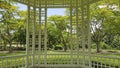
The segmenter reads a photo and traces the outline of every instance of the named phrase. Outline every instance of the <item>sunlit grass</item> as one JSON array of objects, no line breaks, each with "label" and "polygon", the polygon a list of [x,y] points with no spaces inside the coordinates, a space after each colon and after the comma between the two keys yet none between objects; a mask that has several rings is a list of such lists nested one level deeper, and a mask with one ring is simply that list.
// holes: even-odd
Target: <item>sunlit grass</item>
[{"label": "sunlit grass", "polygon": [[[71,58],[70,54],[69,56],[70,52],[70,51],[65,52],[63,51],[47,51],[48,56],[47,56],[46,60],[48,65],[49,64],[70,64]],[[100,64],[99,63],[101,64],[101,62],[104,66],[104,64],[112,66],[117,66],[115,67],[119,66],[119,60],[115,59],[118,58],[120,58],[120,55],[118,54],[96,54],[98,53],[94,54],[95,55],[91,58],[92,62]],[[21,66],[25,66],[25,60],[26,62],[25,56],[21,57],[11,58],[0,59],[0,67],[3,66],[7,65],[8,67],[12,65],[17,67],[18,65],[18,67]],[[0,54],[0,56],[5,56],[20,55],[25,54],[25,51],[20,51],[16,52],[3,54]],[[45,61],[44,57],[45,58],[43,54],[45,53],[43,52],[41,52],[41,54],[40,59],[41,59],[40,63],[43,64],[44,64],[44,59]],[[39,52],[36,51],[35,53],[37,54],[35,57],[35,62],[37,65],[38,61],[38,56]],[[78,59],[77,55],[74,55],[72,59],[72,60],[76,60],[72,63],[76,64],[77,62],[77,57]],[[79,63],[82,64],[83,55],[82,57],[80,54],[79,59],[80,60]],[[89,58],[87,55],[85,58],[87,61],[86,61],[87,63]],[[32,55],[29,59],[31,61],[30,64],[32,64],[32,60],[31,62],[32,58]],[[117,57],[115,58],[104,58],[106,57]],[[100,57],[101,56],[103,57]]]}]

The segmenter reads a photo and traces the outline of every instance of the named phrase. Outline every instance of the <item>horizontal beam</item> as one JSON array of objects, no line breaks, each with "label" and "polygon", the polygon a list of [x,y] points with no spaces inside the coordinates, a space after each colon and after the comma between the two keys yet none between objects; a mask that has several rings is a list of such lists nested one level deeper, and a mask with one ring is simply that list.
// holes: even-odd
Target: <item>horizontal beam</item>
[{"label": "horizontal beam", "polygon": [[[46,4],[47,4],[47,8],[66,8],[70,7],[70,0],[61,0],[63,1],[59,0],[48,0]],[[14,0],[12,1],[18,2],[23,4],[28,5],[28,4],[27,0]],[[92,4],[102,0],[90,0],[88,3],[86,0],[86,3],[85,1],[83,5],[85,5],[89,3]],[[72,2],[72,7],[76,7],[76,0],[75,0],[73,1]],[[44,0],[41,0],[41,4],[42,2],[41,7],[44,8],[45,8]],[[34,6],[33,1],[35,0],[30,0],[31,2],[30,1],[30,6]],[[37,2],[36,6],[38,9],[39,5],[39,2]],[[79,6],[78,7],[82,6],[81,5],[80,6],[81,2],[80,0],[79,2]],[[38,0],[38,1],[39,1],[40,0]]]},{"label": "horizontal beam", "polygon": [[58,67],[67,68],[65,67],[69,68],[73,68],[76,67],[83,68],[83,66],[82,65],[72,64],[56,64],[52,65],[54,64],[50,64],[44,65],[46,64],[43,64],[39,65],[35,65],[35,68],[40,67],[56,67],[54,68]]}]

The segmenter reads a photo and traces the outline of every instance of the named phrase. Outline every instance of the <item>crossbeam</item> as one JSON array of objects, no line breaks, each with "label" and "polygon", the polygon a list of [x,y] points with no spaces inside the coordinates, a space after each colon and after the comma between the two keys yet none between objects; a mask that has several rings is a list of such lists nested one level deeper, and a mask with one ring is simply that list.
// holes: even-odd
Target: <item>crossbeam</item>
[{"label": "crossbeam", "polygon": [[[47,0],[47,2],[45,3],[44,0],[41,0],[41,7],[44,8],[45,6],[45,4],[47,4],[47,6],[45,7],[49,8],[66,8],[70,7],[70,3],[71,5],[70,0]],[[34,6],[33,2],[34,4],[34,0],[30,0],[30,2],[29,4],[27,0],[13,0],[13,1],[21,3],[26,5],[30,4],[28,5],[33,6]],[[91,4],[95,3],[99,1],[102,1],[100,0],[90,0],[89,2],[85,1],[84,2],[82,5],[87,5],[88,3]],[[76,1],[78,0],[74,0],[72,1],[73,7],[76,7]],[[36,0],[36,7],[39,8],[39,0]],[[81,5],[81,1],[78,1],[78,4]]]}]

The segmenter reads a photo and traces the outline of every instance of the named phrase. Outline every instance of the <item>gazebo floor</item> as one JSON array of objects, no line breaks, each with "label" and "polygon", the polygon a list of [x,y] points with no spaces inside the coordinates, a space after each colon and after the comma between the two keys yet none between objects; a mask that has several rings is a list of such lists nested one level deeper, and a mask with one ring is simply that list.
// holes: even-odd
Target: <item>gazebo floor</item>
[{"label": "gazebo floor", "polygon": [[81,65],[76,65],[70,64],[72,65],[68,64],[55,64],[57,65],[47,64],[48,65],[42,64],[44,65],[40,64],[42,65],[35,65],[34,67],[32,66],[29,68],[86,68],[88,67],[84,67]]}]

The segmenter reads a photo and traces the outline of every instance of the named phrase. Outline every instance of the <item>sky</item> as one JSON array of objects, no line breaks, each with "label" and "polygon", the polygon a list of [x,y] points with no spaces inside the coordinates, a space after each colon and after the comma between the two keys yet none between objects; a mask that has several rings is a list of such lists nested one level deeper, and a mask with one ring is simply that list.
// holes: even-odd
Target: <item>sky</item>
[{"label": "sky", "polygon": [[[63,8],[49,8],[47,12],[48,16],[47,14],[48,17],[54,15],[60,15],[65,16],[65,10],[67,9]],[[19,4],[15,5],[19,7],[19,10],[27,10],[27,6],[23,4],[17,3]]]}]

